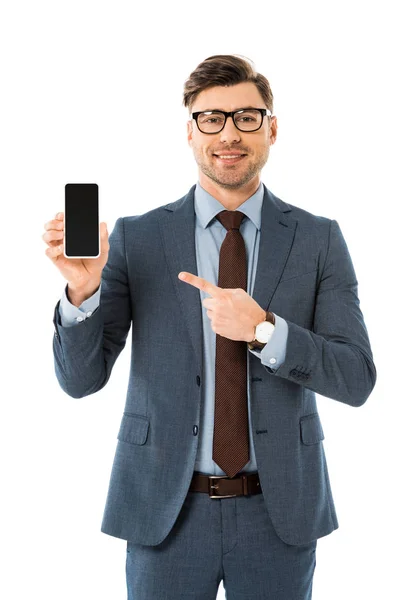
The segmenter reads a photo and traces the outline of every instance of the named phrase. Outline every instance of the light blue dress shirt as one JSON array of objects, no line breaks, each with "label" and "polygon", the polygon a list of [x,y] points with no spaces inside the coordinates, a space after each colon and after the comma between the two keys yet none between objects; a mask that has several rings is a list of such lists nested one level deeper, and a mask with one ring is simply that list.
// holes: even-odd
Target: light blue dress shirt
[{"label": "light blue dress shirt", "polygon": [[[195,229],[195,241],[198,276],[203,278],[217,286],[218,284],[219,251],[227,231],[215,217],[221,210],[226,210],[224,206],[197,183],[194,198],[194,207],[196,216]],[[204,388],[203,409],[199,431],[199,439],[198,450],[194,469],[203,473],[218,475],[225,475],[224,471],[213,461],[212,456],[215,398],[215,365],[216,333],[212,330],[206,307],[203,307]],[[247,261],[247,291],[252,297],[258,260],[262,206],[264,190],[261,182],[256,192],[237,208],[246,215],[241,224],[240,231],[245,242]],[[264,365],[273,371],[285,361],[288,326],[286,321],[274,313],[275,317],[275,329],[268,343],[262,350],[248,350],[259,358]],[[99,306],[101,289],[101,284],[99,289],[78,307],[71,304],[67,298],[65,286],[61,299],[59,309],[62,327],[75,326],[92,315]],[[247,360],[247,393],[249,425],[250,460],[241,472],[252,472],[257,470],[251,426],[249,360]],[[201,300],[211,297],[206,293],[199,290]]]}]

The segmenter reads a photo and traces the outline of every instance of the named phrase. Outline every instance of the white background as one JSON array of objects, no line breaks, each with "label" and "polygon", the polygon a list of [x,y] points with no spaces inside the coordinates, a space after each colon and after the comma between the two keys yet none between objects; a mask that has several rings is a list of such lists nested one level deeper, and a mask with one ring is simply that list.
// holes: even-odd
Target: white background
[{"label": "white background", "polygon": [[[1,92],[1,132],[0,136],[2,373],[1,410],[1,595],[4,599],[117,600],[126,598],[125,569],[126,542],[99,532],[128,380],[131,332],[105,389],[81,400],[70,398],[60,389],[53,369],[53,311],[66,283],[45,253],[44,224],[63,208],[65,182],[98,182],[100,193],[101,219],[107,222],[110,233],[118,217],[142,213],[182,197],[197,180],[197,167],[186,138],[187,110],[182,107],[183,82],[200,62],[210,55],[236,53],[248,56],[271,83],[279,129],[261,180],[281,199],[312,212],[337,220],[348,245],[359,282],[359,296],[378,372],[378,381],[365,406],[356,409],[324,397],[317,397],[325,434],[324,444],[340,528],[318,541],[313,600],[400,598],[398,572],[398,461],[399,394],[398,389],[398,184],[399,142],[398,31],[394,2],[305,2],[153,3],[143,7],[132,2],[16,1],[2,4],[0,15]],[[226,596],[221,582],[217,600]],[[143,120],[144,109],[153,116]]]}]

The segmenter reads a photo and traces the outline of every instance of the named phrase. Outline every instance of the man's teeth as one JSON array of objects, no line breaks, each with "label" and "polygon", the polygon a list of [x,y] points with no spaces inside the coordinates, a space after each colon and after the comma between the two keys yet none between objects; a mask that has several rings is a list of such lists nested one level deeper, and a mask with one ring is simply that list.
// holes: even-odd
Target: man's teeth
[{"label": "man's teeth", "polygon": [[231,158],[237,158],[243,155],[227,155],[229,156],[221,155],[216,155],[220,158],[228,159]]}]

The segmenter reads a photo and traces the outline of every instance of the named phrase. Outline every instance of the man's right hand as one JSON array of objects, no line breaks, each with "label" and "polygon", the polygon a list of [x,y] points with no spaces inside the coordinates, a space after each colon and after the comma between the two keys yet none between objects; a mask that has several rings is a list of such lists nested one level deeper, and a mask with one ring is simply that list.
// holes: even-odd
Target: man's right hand
[{"label": "man's right hand", "polygon": [[45,233],[41,236],[48,246],[45,251],[45,253],[57,267],[68,283],[68,293],[71,302],[75,304],[70,297],[74,296],[80,300],[90,297],[97,289],[101,282],[101,277],[102,271],[108,259],[109,247],[107,226],[105,222],[100,222],[100,256],[96,258],[85,259],[67,258],[63,255],[64,221],[64,213],[60,212],[56,214],[56,218],[45,223]]}]

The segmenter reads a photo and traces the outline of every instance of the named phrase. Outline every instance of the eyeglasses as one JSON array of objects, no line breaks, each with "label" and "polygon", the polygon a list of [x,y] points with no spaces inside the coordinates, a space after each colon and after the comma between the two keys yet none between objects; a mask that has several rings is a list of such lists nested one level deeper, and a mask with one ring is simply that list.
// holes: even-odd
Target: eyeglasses
[{"label": "eyeglasses", "polygon": [[196,122],[198,128],[202,133],[211,134],[219,133],[224,127],[228,117],[232,117],[234,124],[240,131],[247,132],[251,132],[256,131],[262,127],[264,116],[272,117],[272,112],[268,109],[262,108],[258,109],[252,108],[245,108],[230,112],[220,111],[216,110],[192,113],[192,117]]}]

